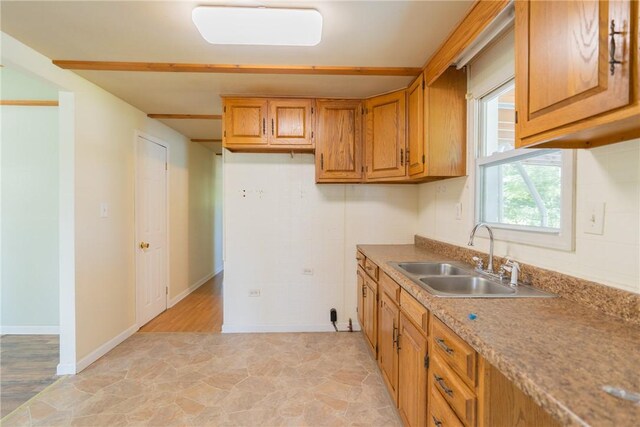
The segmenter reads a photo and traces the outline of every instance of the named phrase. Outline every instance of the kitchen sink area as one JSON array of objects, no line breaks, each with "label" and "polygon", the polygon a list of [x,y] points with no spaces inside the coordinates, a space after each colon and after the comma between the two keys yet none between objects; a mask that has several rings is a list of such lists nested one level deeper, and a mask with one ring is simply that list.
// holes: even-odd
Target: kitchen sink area
[{"label": "kitchen sink area", "polygon": [[539,290],[530,286],[519,283],[515,286],[511,286],[507,280],[501,278],[497,275],[490,275],[470,268],[461,263],[447,262],[389,262],[389,265],[401,272],[422,288],[437,297],[460,298],[552,298],[556,295]]}]

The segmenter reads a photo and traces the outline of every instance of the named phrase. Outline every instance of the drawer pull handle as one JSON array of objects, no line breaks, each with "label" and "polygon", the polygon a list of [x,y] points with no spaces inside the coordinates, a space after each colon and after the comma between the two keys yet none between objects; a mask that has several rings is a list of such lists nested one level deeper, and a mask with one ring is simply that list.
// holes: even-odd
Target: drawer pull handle
[{"label": "drawer pull handle", "polygon": [[453,390],[447,387],[446,383],[445,383],[443,378],[438,376],[439,375],[434,374],[434,377],[439,386],[440,386],[445,393],[451,397],[453,396]]},{"label": "drawer pull handle", "polygon": [[441,427],[443,425],[442,421],[441,421],[434,416],[432,415],[433,422],[436,427]]},{"label": "drawer pull handle", "polygon": [[445,340],[441,338],[436,338],[436,343],[448,354],[453,354],[454,350],[446,345]]}]

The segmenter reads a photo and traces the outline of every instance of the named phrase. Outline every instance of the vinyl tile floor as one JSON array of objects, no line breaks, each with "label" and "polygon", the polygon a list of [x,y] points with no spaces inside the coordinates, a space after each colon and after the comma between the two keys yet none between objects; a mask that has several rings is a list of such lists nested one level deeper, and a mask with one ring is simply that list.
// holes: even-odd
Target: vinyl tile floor
[{"label": "vinyl tile floor", "polygon": [[59,359],[59,339],[57,335],[2,335],[0,339],[0,418],[7,415],[58,379],[56,375],[56,370]]},{"label": "vinyl tile floor", "polygon": [[392,401],[387,393],[375,361],[370,354],[361,333],[224,334],[193,333],[137,333],[79,374],[63,378],[4,419],[2,426],[111,426],[140,425],[161,426],[180,425],[203,426],[400,426],[401,422]]}]

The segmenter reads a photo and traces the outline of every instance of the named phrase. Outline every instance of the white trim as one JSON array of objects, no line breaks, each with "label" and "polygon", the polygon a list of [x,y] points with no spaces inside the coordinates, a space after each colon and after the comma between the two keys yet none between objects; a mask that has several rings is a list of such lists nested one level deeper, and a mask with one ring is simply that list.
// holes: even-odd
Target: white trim
[{"label": "white trim", "polygon": [[75,375],[76,371],[76,364],[74,363],[59,363],[57,366],[56,373],[58,376],[63,375]]},{"label": "white trim", "polygon": [[59,335],[60,330],[59,326],[0,326],[0,333],[4,335]]},{"label": "white trim", "polygon": [[80,372],[124,341],[136,332],[140,328],[136,325],[132,325],[132,326],[105,343],[76,363],[76,373]]},{"label": "white trim", "polygon": [[202,278],[195,283],[173,298],[168,302],[168,308],[175,306],[179,302],[201,286],[217,275],[223,269],[219,269],[219,271],[211,273]]},{"label": "white trim", "polygon": [[[325,324],[244,324],[229,325],[225,324],[222,325],[222,333],[289,333],[312,332],[335,332],[333,325],[328,322]],[[348,329],[348,323],[341,323],[336,325],[341,331]]]},{"label": "white trim", "polygon": [[[166,215],[166,284],[167,290],[165,298],[165,310],[169,308],[170,278],[170,261],[171,257],[170,250],[170,190],[170,153],[169,144],[163,140],[146,133],[136,128],[134,135],[134,223],[134,240],[133,242],[134,248],[137,252],[139,242],[137,216],[135,210],[135,206],[137,199],[137,189],[138,158],[137,154],[138,150],[138,137],[142,138],[166,148],[166,160],[167,167],[165,171],[166,177],[165,185]],[[136,269],[135,294],[135,311],[136,325],[141,328],[138,303],[137,299],[138,291],[137,271],[138,265],[138,255],[136,251],[134,264]]]}]

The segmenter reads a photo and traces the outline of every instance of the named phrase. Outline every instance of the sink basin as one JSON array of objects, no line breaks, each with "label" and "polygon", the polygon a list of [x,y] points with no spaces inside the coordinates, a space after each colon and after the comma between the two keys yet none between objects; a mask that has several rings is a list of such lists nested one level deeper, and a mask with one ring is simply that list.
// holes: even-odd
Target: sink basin
[{"label": "sink basin", "polygon": [[515,289],[501,285],[485,278],[474,276],[456,276],[454,277],[425,277],[420,279],[421,282],[436,292],[442,295],[446,294],[460,296],[488,296],[509,295],[517,293]]},{"label": "sink basin", "polygon": [[408,263],[398,263],[397,266],[401,269],[410,274],[423,276],[432,275],[439,276],[462,275],[469,275],[468,271],[447,263],[436,263],[414,262]]}]

